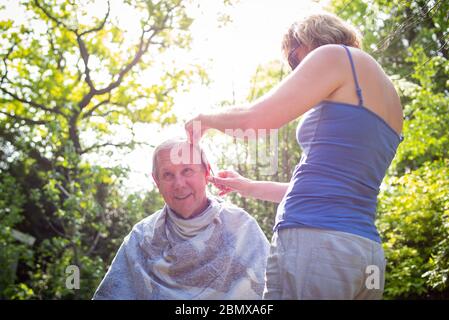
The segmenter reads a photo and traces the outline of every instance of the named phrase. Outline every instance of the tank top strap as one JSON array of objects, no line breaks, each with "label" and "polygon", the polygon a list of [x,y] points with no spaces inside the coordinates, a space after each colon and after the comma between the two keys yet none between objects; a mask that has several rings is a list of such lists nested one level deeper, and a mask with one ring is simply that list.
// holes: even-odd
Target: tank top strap
[{"label": "tank top strap", "polygon": [[362,91],[359,85],[357,76],[353,60],[352,56],[350,51],[346,45],[342,45],[340,46],[344,47],[348,55],[350,62],[352,70],[352,72],[355,84],[357,96],[358,96],[359,104],[359,106],[363,106],[363,100]]}]

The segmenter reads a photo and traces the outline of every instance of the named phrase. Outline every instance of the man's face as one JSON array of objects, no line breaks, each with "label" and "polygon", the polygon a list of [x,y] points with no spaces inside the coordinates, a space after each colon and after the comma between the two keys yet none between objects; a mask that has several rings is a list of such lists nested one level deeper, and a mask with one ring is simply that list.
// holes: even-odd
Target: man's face
[{"label": "man's face", "polygon": [[207,206],[206,187],[208,173],[203,164],[175,164],[171,161],[170,154],[170,150],[161,150],[157,156],[157,176],[153,177],[167,205],[179,215],[185,218],[193,217],[205,210]]}]

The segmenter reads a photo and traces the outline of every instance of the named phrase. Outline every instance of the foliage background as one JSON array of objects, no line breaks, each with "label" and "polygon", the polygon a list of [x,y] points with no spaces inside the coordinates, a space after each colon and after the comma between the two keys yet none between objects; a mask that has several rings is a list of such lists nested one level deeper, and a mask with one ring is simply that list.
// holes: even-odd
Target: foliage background
[{"label": "foliage background", "polygon": [[[191,40],[189,30],[192,20],[187,14],[182,0],[148,1],[125,1],[139,19],[140,37],[129,41],[126,33],[106,6],[103,15],[85,23],[72,14],[84,10],[75,3],[88,4],[93,1],[31,0],[21,2],[29,20],[20,25],[12,19],[0,21],[0,223],[0,299],[90,299],[124,237],[137,221],[159,209],[163,203],[156,190],[129,194],[124,191],[127,167],[92,164],[88,155],[129,151],[142,142],[135,139],[133,132],[135,124],[179,125],[175,115],[170,113],[174,95],[196,81],[207,81],[207,74],[201,67],[192,65],[179,70],[169,65],[160,66],[158,59],[169,48],[188,49]],[[449,298],[449,147],[449,3],[445,1],[332,0],[328,8],[354,24],[364,33],[364,49],[376,58],[393,80],[401,96],[405,114],[404,139],[384,181],[379,199],[377,223],[388,259],[385,297],[389,299],[428,299]],[[223,156],[216,161],[219,168],[231,166],[247,177],[288,182],[301,153],[295,141],[296,121],[282,128],[278,135],[278,172],[265,177],[258,167],[241,161],[236,164],[225,157],[236,146],[232,141],[220,146]],[[246,101],[254,100],[275,85],[287,72],[278,60],[259,67],[252,80]],[[230,195],[230,200],[254,215],[267,235],[271,237],[276,205]],[[68,290],[65,286],[65,268],[73,263],[81,269],[81,290]],[[138,74],[148,69],[154,71],[154,81],[142,83]],[[32,244],[17,240],[17,230],[35,238]],[[118,128],[126,128],[126,138],[117,141]],[[231,99],[223,102],[221,108],[240,102]],[[248,156],[248,147],[237,152],[244,158]]]}]

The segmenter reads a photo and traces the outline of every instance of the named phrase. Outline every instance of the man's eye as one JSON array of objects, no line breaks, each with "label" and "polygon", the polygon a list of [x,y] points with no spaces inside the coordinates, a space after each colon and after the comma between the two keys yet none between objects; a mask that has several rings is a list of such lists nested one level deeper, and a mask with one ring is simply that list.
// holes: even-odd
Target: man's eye
[{"label": "man's eye", "polygon": [[191,168],[187,168],[183,170],[183,174],[186,176],[191,176],[194,172]]},{"label": "man's eye", "polygon": [[162,177],[163,177],[164,180],[168,180],[172,178],[173,176],[173,174],[171,173],[165,172],[167,173],[164,173]]}]

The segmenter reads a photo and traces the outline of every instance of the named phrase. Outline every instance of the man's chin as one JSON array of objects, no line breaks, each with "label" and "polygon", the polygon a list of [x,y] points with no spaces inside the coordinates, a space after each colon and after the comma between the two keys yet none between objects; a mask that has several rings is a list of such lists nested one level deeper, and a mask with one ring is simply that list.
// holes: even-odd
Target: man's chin
[{"label": "man's chin", "polygon": [[193,210],[187,210],[187,212],[185,208],[179,208],[179,210],[172,208],[177,214],[179,216],[185,219],[189,219],[193,214]]},{"label": "man's chin", "polygon": [[198,208],[198,203],[194,201],[192,203],[191,200],[194,199],[193,194],[191,194],[185,198],[181,200],[176,199],[174,196],[173,201],[173,206],[169,207],[176,212],[178,216],[180,216],[186,219],[192,218],[198,215],[202,212],[203,212],[199,206]]},{"label": "man's chin", "polygon": [[192,204],[186,202],[184,203],[180,201],[175,201],[172,206],[169,205],[170,207],[177,215],[182,217],[186,219],[190,217],[194,212],[195,211],[193,207],[192,209]]}]

